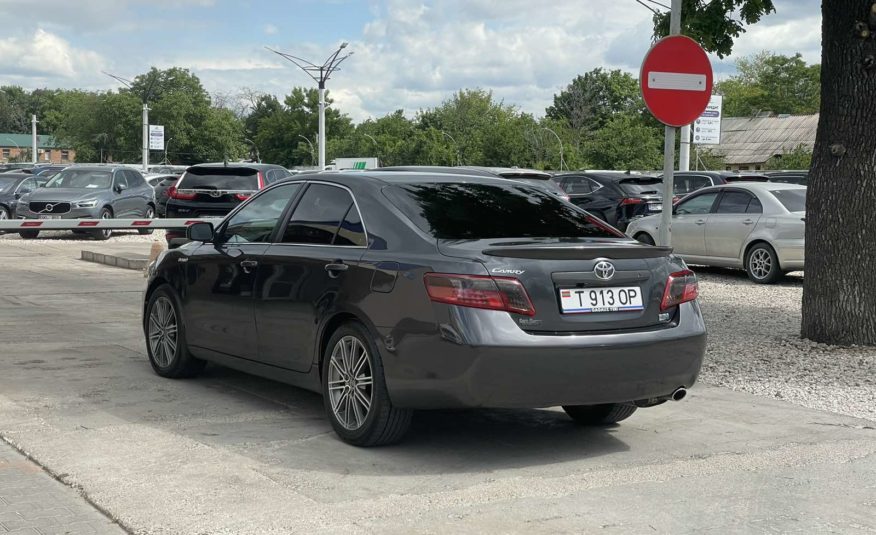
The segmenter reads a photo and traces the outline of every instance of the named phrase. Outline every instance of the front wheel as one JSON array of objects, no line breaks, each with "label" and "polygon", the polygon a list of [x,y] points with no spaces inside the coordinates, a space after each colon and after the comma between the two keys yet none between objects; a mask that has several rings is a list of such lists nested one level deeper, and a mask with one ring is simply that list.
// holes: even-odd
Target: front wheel
[{"label": "front wheel", "polygon": [[350,444],[364,447],[384,445],[401,441],[411,425],[412,411],[393,407],[386,387],[381,360],[364,326],[359,323],[351,322],[340,327],[332,336],[327,346],[323,361],[322,378],[325,410],[332,427],[341,439]]},{"label": "front wheel", "polygon": [[32,230],[28,230],[26,231],[19,231],[19,236],[23,239],[27,240],[36,239],[39,235],[39,231]]},{"label": "front wheel", "polygon": [[[92,235],[95,239],[103,241],[103,240],[107,240],[111,237],[112,233],[112,229],[99,229],[94,231]],[[108,220],[113,218],[113,213],[107,208],[103,208],[99,215],[99,219],[104,220]]]},{"label": "front wheel", "polygon": [[758,284],[768,284],[776,282],[782,275],[777,256],[773,248],[769,245],[765,243],[758,243],[749,250],[745,260],[745,269],[749,279]]},{"label": "front wheel", "polygon": [[624,420],[629,417],[636,411],[637,407],[630,403],[615,403],[611,404],[562,406],[563,410],[577,423],[585,425],[610,425]]},{"label": "front wheel", "polygon": [[185,328],[178,299],[173,289],[166,284],[158,287],[150,296],[147,307],[144,329],[149,360],[155,372],[162,377],[173,378],[193,377],[203,370],[206,362],[189,354],[185,339]]},{"label": "front wheel", "polygon": [[[155,215],[155,211],[152,206],[148,206],[145,214],[144,219],[154,219]],[[154,231],[154,229],[149,228],[147,229],[138,229],[138,233],[141,235],[151,235]]]}]

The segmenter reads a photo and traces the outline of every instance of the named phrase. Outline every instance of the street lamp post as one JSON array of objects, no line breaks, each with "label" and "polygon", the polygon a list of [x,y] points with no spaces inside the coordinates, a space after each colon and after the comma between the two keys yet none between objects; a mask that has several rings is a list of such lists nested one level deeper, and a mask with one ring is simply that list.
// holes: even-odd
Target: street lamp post
[{"label": "street lamp post", "polygon": [[16,141],[9,137],[5,138],[10,141],[16,146],[17,152],[16,159],[20,160],[21,158],[21,149],[19,145],[18,145]]},{"label": "street lamp post", "polygon": [[349,44],[344,41],[335,52],[329,56],[322,65],[317,65],[301,58],[266,47],[266,48],[294,64],[305,72],[318,84],[319,98],[319,137],[318,141],[319,153],[319,170],[325,170],[325,85],[331,74],[338,70],[341,63],[353,54],[351,52],[339,58],[340,54]]},{"label": "street lamp post", "polygon": [[[149,150],[149,132],[148,130],[149,120],[148,116],[149,108],[147,103],[156,79],[153,76],[149,85],[141,97],[143,102],[142,107],[142,169],[143,173],[148,172]],[[106,75],[125,85],[128,89],[132,89],[133,82],[124,78],[102,71]]]},{"label": "street lamp post", "polygon": [[315,158],[314,157],[314,152],[315,152],[313,144],[308,138],[300,134],[297,136],[303,139],[309,144],[310,148],[310,160],[311,166],[313,166]]},{"label": "street lamp post", "polygon": [[172,136],[165,144],[164,151],[164,157],[163,162],[166,166],[168,163],[167,156],[168,152],[168,148],[173,140]]},{"label": "street lamp post", "polygon": [[564,171],[564,163],[563,144],[561,139],[554,130],[547,127],[543,127],[543,129],[549,132],[554,135],[557,140],[559,144],[560,156],[560,171]]},{"label": "street lamp post", "polygon": [[[363,136],[368,138],[369,139],[374,143],[376,152],[376,156],[378,159],[378,163],[380,158],[379,148],[379,145],[377,141],[372,135],[363,132]],[[377,164],[380,165],[379,163]]]},{"label": "street lamp post", "polygon": [[456,142],[455,138],[448,133],[442,130],[441,133],[452,141],[456,150],[457,156],[457,165],[461,166],[462,164],[461,154],[458,143]]}]

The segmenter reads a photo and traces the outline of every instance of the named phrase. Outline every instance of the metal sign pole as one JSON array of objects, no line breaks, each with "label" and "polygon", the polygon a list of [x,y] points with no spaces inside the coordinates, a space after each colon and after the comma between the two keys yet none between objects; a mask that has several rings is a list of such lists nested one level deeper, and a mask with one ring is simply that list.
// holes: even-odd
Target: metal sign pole
[{"label": "metal sign pole", "polygon": [[[667,247],[671,246],[671,221],[673,208],[672,203],[674,192],[674,179],[673,172],[674,168],[675,128],[666,125],[665,130],[664,161],[664,170],[661,220],[658,235],[659,245]],[[672,0],[671,4],[670,25],[670,35],[677,35],[681,33],[681,0]]]}]

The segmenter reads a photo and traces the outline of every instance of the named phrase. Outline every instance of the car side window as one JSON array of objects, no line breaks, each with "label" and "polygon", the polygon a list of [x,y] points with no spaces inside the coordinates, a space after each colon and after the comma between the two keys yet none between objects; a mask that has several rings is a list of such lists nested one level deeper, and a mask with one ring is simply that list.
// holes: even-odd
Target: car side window
[{"label": "car side window", "polygon": [[311,184],[306,191],[289,219],[282,239],[283,243],[349,246],[365,246],[366,242],[364,230],[359,213],[351,195],[346,189],[336,186],[321,184]]},{"label": "car side window", "polygon": [[683,195],[712,185],[711,179],[709,177],[700,175],[680,175],[682,176],[675,176],[673,188],[676,195]]},{"label": "car side window", "polygon": [[268,243],[272,233],[287,206],[302,185],[296,183],[280,186],[269,190],[253,199],[232,216],[222,230],[220,241],[226,243]]},{"label": "car side window", "polygon": [[591,193],[593,189],[591,183],[588,179],[581,177],[568,177],[563,184],[563,188],[567,194],[584,194]]},{"label": "car side window", "polygon": [[128,183],[125,171],[124,170],[120,170],[115,173],[114,186],[115,187],[121,186],[128,187]]},{"label": "car side window", "polygon": [[723,214],[739,214],[746,213],[749,204],[753,197],[749,194],[745,192],[735,191],[725,191],[720,200],[716,209],[716,213]]},{"label": "car side window", "polygon": [[128,182],[128,186],[132,188],[142,187],[146,183],[141,173],[137,171],[133,170],[125,170],[126,176]]},{"label": "car side window", "polygon": [[708,193],[705,193],[686,200],[677,205],[675,212],[678,215],[695,214],[699,215],[704,214],[708,214],[718,194],[717,192],[712,192]]},{"label": "car side window", "polygon": [[17,192],[21,195],[25,194],[30,193],[36,189],[36,181],[32,178],[28,178],[20,183]]},{"label": "car side window", "polygon": [[746,209],[746,213],[754,213],[759,214],[763,212],[762,205],[760,201],[756,197],[752,197]]}]

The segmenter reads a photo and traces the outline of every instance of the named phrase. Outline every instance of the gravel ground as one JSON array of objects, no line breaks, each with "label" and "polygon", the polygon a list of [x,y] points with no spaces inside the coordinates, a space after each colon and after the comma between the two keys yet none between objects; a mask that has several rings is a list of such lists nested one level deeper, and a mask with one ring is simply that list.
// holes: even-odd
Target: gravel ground
[{"label": "gravel ground", "polygon": [[[827,346],[800,339],[799,332],[801,317],[802,273],[791,274],[777,285],[756,285],[748,280],[742,271],[700,267],[696,269],[700,282],[700,299],[709,332],[708,350],[700,380],[711,384],[787,401],[808,407],[876,421],[876,348]],[[156,230],[152,235],[142,236],[135,232],[116,232],[110,240],[102,242],[76,236],[69,232],[43,232],[37,240],[21,240],[17,234],[0,235],[0,242],[35,245],[43,243],[68,244],[75,242],[107,244],[163,241],[164,230]]]},{"label": "gravel ground", "polygon": [[811,408],[820,409],[876,421],[876,347],[840,347],[814,343],[799,337],[803,274],[792,274],[777,285],[755,285],[740,271],[695,267],[700,281],[701,303],[709,332],[708,352],[700,378],[704,382],[787,401]]}]

